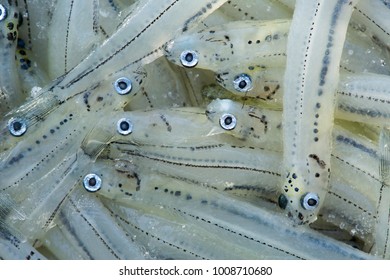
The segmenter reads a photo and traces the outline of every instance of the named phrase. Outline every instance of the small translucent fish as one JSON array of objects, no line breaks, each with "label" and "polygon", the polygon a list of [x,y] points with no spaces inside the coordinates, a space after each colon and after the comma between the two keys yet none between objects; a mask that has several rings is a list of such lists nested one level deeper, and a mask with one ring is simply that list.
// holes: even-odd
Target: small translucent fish
[{"label": "small translucent fish", "polygon": [[[12,1],[0,4],[0,51],[5,57],[1,68],[0,86],[9,104],[0,104],[0,259],[362,259],[389,259],[389,246],[388,117],[387,99],[390,52],[386,42],[388,1],[374,0],[371,4],[342,0],[266,0],[230,1],[122,0],[52,1],[48,0]],[[292,181],[280,184],[288,173]]]},{"label": "small translucent fish", "polygon": [[20,24],[21,15],[12,0],[7,3],[1,4],[4,11],[1,15],[0,26],[0,54],[1,58],[0,71],[0,116],[2,116],[17,106],[21,105],[26,96],[22,94],[22,90],[18,73],[18,67],[15,59],[18,41],[18,28]]},{"label": "small translucent fish", "polygon": [[[289,222],[287,218],[280,214],[226,197],[211,190],[207,192],[191,184],[170,180],[171,184],[161,181],[154,184],[146,184],[151,187],[146,190],[142,188],[136,195],[134,207],[125,208],[110,201],[104,201],[112,213],[117,213],[116,218],[119,223],[135,236],[135,238],[145,244],[149,244],[148,249],[153,257],[164,258],[167,252],[169,256],[181,259],[202,259],[229,258],[284,259],[304,259],[308,258],[335,259],[373,258],[372,256],[362,253],[348,245],[344,245],[306,228],[294,227],[285,227]],[[217,246],[213,251],[206,248],[212,246],[217,239],[225,246]],[[146,212],[138,210],[138,204],[141,208],[144,204],[153,205]],[[302,242],[306,244],[305,248],[301,246]],[[231,249],[225,251],[225,247]]]},{"label": "small translucent fish", "polygon": [[[263,65],[276,67],[285,63],[285,50],[287,35],[290,25],[290,20],[276,20],[272,21],[247,21],[231,22],[199,31],[193,34],[185,34],[175,39],[168,44],[165,49],[165,54],[167,58],[175,64],[211,70],[217,72],[221,72],[228,69],[232,65],[237,65],[244,64],[250,61],[254,65]],[[190,56],[183,55],[187,51],[194,51],[194,59],[191,59],[196,64],[192,66],[185,60],[190,60]]]},{"label": "small translucent fish", "polygon": [[[283,99],[284,113],[283,117],[284,149],[284,181],[281,188],[280,205],[297,224],[309,223],[314,221],[329,189],[331,138],[333,123],[334,105],[336,97],[335,93],[338,81],[338,71],[342,50],[342,44],[334,44],[335,39],[344,41],[349,20],[353,10],[353,5],[349,5],[346,1],[317,1],[308,5],[303,1],[297,1],[289,35],[287,50],[287,59],[284,86],[285,92]],[[304,18],[305,14],[313,14],[311,18]]]}]

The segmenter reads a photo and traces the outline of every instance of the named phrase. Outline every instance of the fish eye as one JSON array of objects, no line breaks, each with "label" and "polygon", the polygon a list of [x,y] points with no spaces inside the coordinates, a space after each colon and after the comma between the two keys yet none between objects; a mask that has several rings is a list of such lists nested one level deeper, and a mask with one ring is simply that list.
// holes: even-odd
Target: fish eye
[{"label": "fish eye", "polygon": [[0,21],[1,21],[5,19],[7,15],[7,11],[5,7],[1,4],[0,5]]},{"label": "fish eye", "polygon": [[286,196],[282,194],[281,194],[278,199],[278,204],[281,209],[286,209],[288,202],[288,200]]},{"label": "fish eye", "polygon": [[127,94],[131,91],[132,87],[132,81],[125,77],[121,77],[115,81],[114,86],[115,89],[118,94],[123,95]]},{"label": "fish eye", "polygon": [[219,121],[221,127],[226,130],[230,130],[234,129],[237,123],[236,117],[234,115],[230,114],[223,114]]},{"label": "fish eye", "polygon": [[304,194],[301,199],[301,204],[304,209],[309,210],[313,210],[318,206],[319,202],[319,198],[317,194],[315,193],[309,193],[311,192]]},{"label": "fish eye", "polygon": [[83,180],[83,185],[86,190],[90,192],[94,192],[98,191],[101,187],[102,180],[101,179],[98,175],[92,173],[86,175]]},{"label": "fish eye", "polygon": [[252,88],[252,81],[250,76],[246,74],[242,74],[238,75],[234,78],[233,83],[234,89],[240,92],[246,92],[251,90]]},{"label": "fish eye", "polygon": [[133,128],[133,124],[132,123],[129,119],[123,118],[117,122],[117,131],[122,135],[127,135],[131,133]]},{"label": "fish eye", "polygon": [[27,124],[26,123],[23,119],[17,118],[11,118],[8,122],[8,128],[10,132],[12,135],[17,137],[22,135],[26,132],[27,128]]},{"label": "fish eye", "polygon": [[188,68],[194,67],[196,66],[199,60],[199,58],[198,53],[192,50],[186,50],[182,52],[180,56],[180,60],[183,66],[186,67],[190,67]]}]

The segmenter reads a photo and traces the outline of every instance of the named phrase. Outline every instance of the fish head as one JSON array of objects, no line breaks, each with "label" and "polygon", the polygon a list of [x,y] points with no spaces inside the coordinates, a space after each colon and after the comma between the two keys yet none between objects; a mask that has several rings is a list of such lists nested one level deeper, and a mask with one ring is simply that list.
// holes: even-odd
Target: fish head
[{"label": "fish head", "polygon": [[308,224],[314,222],[317,218],[318,213],[320,209],[320,195],[314,190],[309,189],[306,181],[302,175],[296,172],[289,172],[287,175],[283,185],[283,190],[279,197],[278,202],[279,207],[282,208],[296,225]]}]

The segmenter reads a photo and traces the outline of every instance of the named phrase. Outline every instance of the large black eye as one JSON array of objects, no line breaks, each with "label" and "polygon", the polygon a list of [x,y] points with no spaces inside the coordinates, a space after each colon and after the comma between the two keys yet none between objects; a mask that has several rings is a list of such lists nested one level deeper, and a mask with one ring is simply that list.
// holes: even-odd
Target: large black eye
[{"label": "large black eye", "polygon": [[281,194],[278,199],[278,204],[281,209],[285,209],[287,207],[288,201],[288,200],[285,195]]},{"label": "large black eye", "polygon": [[121,77],[115,81],[114,86],[115,89],[118,94],[123,95],[127,94],[131,91],[132,87],[132,81],[125,77]]},{"label": "large black eye", "polygon": [[90,192],[94,192],[98,191],[101,187],[102,180],[101,179],[98,175],[92,173],[90,174],[89,174],[84,177],[83,184],[85,189]]},{"label": "large black eye", "polygon": [[22,119],[18,118],[11,118],[8,123],[8,129],[13,136],[19,136],[23,135],[26,131],[27,130],[27,126],[26,122]]},{"label": "large black eye", "polygon": [[127,135],[131,133],[133,128],[133,124],[132,124],[131,120],[130,120],[126,118],[121,118],[117,123],[117,131],[122,135]]},{"label": "large black eye", "polygon": [[317,194],[315,193],[309,193],[311,192],[304,194],[301,199],[301,204],[304,209],[309,210],[313,210],[318,206],[319,202],[319,198]]},{"label": "large black eye", "polygon": [[252,89],[252,81],[250,76],[246,74],[240,74],[235,77],[233,81],[233,85],[235,89],[236,90],[240,92],[246,92]]},{"label": "large black eye", "polygon": [[236,117],[234,115],[230,114],[223,114],[219,121],[222,128],[226,130],[230,130],[234,129],[237,123]]},{"label": "large black eye", "polygon": [[180,56],[180,60],[183,66],[191,68],[192,67],[196,66],[199,60],[199,56],[198,56],[197,52],[196,52],[192,50],[186,50],[182,52]]}]

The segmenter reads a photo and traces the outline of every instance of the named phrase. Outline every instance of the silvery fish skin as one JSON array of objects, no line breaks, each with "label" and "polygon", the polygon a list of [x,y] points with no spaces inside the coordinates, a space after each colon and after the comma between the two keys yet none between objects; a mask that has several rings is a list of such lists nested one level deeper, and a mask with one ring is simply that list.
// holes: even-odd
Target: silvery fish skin
[{"label": "silvery fish skin", "polygon": [[[36,0],[0,3],[1,50],[6,58],[0,69],[3,74],[0,83],[6,102],[1,101],[0,140],[0,259],[347,259],[389,259],[389,160],[388,143],[390,139],[385,123],[387,79],[387,38],[371,22],[387,23],[382,13],[375,13],[382,2],[378,0],[372,8],[353,2],[350,7],[345,1],[316,1],[326,9],[319,15],[323,30],[332,28],[331,13],[343,8],[344,23],[333,25],[346,37],[332,45],[332,79],[328,81],[334,89],[334,103],[328,101],[327,109],[335,111],[335,118],[324,115],[319,129],[330,130],[317,162],[332,165],[328,186],[320,187],[321,205],[304,222],[288,216],[280,208],[281,181],[285,171],[280,162],[288,162],[288,140],[295,135],[289,123],[303,117],[290,108],[292,89],[284,81],[299,79],[299,69],[291,70],[297,65],[283,55],[267,57],[273,53],[288,53],[291,46],[300,46],[299,36],[290,36],[291,16],[293,28],[310,22],[312,13],[298,15],[310,5],[300,0],[294,12],[294,1],[242,0],[229,1],[217,0],[202,1],[172,0],[156,1],[146,0],[115,0],[61,1]],[[312,149],[310,127],[304,121],[297,132],[302,140],[295,143],[308,151]],[[321,48],[326,38],[316,29],[310,46]],[[14,23],[15,40],[4,40],[4,32]],[[240,81],[249,82],[244,74],[251,75],[253,88],[262,88],[257,94]],[[319,73],[315,57],[310,57],[311,74]],[[371,50],[360,64],[356,58],[367,49]],[[196,51],[199,55],[184,56],[184,64],[181,53]],[[309,105],[301,113],[309,117],[312,113]],[[293,161],[304,166],[305,159],[298,156]],[[315,99],[306,95],[301,97],[311,104]],[[369,21],[360,17],[362,13],[372,15]],[[311,87],[310,81],[305,80],[303,87]],[[265,39],[272,33],[272,45]],[[293,207],[302,207],[298,198]],[[309,166],[308,172],[315,174],[315,168]],[[326,5],[334,5],[334,9],[327,10]],[[380,112],[380,118],[370,112]],[[264,48],[255,48],[263,42]]]}]

